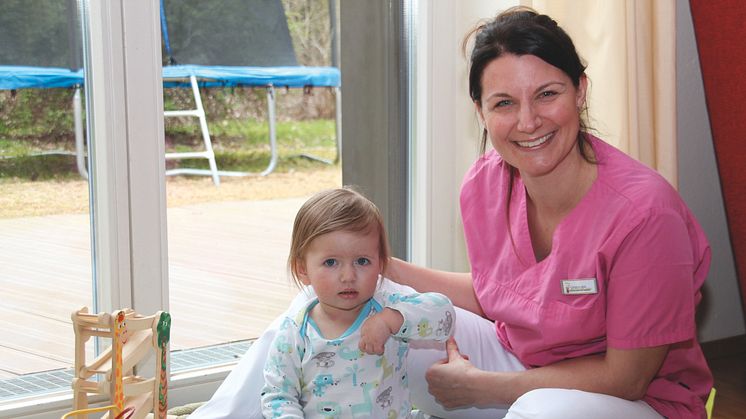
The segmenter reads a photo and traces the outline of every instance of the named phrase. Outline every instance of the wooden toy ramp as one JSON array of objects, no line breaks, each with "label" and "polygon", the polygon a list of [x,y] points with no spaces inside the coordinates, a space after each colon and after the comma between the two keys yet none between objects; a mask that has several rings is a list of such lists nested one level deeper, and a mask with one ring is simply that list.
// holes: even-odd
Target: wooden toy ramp
[{"label": "wooden toy ramp", "polygon": [[[75,362],[72,386],[74,394],[73,405],[74,410],[63,417],[86,417],[89,412],[108,411],[102,418],[127,418],[138,419],[148,417],[150,413],[157,418],[166,418],[167,402],[168,363],[170,328],[170,314],[160,311],[150,316],[142,316],[129,309],[119,310],[111,313],[89,314],[87,308],[83,308],[71,314],[75,335]],[[92,336],[108,340],[109,347],[93,360],[86,362],[85,344]],[[153,376],[148,378],[142,377],[135,373],[137,364],[148,359],[150,355],[155,355],[155,370]],[[103,395],[110,399],[110,405],[90,409],[88,396]]]}]

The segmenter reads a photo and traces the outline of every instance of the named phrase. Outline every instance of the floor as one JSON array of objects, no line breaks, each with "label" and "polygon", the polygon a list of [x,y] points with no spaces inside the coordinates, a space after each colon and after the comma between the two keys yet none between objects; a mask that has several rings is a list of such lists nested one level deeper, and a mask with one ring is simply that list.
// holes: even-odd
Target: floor
[{"label": "floor", "polygon": [[709,359],[708,362],[713,372],[715,379],[715,387],[717,392],[714,405],[713,414],[713,419],[742,419],[746,418],[746,347],[742,352],[731,355],[718,357],[714,359]]},{"label": "floor", "polygon": [[[287,277],[286,263],[293,217],[305,198],[279,200],[219,202],[168,208],[168,224],[170,312],[172,316],[171,345],[172,350],[198,347],[255,337],[277,316],[282,313],[297,290]],[[91,277],[88,214],[0,219],[0,328],[3,332],[0,341],[0,380],[29,373],[70,367],[74,361],[74,339],[70,316],[73,311],[91,304]]]}]

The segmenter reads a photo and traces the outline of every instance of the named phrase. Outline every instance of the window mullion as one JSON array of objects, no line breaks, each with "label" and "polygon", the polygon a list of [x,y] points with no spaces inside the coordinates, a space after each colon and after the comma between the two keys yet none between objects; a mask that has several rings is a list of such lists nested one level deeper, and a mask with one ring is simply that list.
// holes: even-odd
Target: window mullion
[{"label": "window mullion", "polygon": [[165,182],[160,43],[157,3],[145,0],[127,1],[119,0],[105,2],[90,2],[90,39],[88,75],[93,190],[94,256],[95,275],[99,284],[99,311],[110,311],[117,308],[130,307],[144,314],[168,308]]}]

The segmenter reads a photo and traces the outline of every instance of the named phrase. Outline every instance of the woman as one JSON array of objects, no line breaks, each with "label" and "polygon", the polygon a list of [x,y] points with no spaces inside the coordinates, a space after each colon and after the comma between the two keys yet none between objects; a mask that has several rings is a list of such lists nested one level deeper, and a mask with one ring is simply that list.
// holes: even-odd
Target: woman
[{"label": "woman", "polygon": [[[469,79],[469,91],[484,129],[483,142],[489,139],[495,150],[484,153],[466,174],[461,193],[461,209],[472,272],[450,273],[418,267],[394,258],[387,266],[386,276],[419,292],[439,292],[448,296],[457,307],[454,338],[444,348],[412,344],[408,360],[409,384],[414,406],[427,413],[448,418],[705,418],[704,401],[712,386],[712,378],[696,339],[694,313],[710,263],[710,251],[704,233],[678,194],[661,176],[586,132],[582,119],[588,82],[571,38],[550,18],[520,7],[501,14],[476,30]],[[210,402],[193,417],[256,417],[264,356],[279,325],[278,319],[252,347]],[[288,312],[295,312],[309,297],[300,295]]]},{"label": "woman", "polygon": [[[426,370],[429,392],[447,409],[496,405],[511,406],[506,417],[681,418],[705,417],[704,402],[713,380],[696,339],[694,313],[710,263],[710,250],[702,230],[675,190],[661,176],[584,131],[582,119],[588,82],[580,59],[568,35],[549,17],[524,8],[509,10],[477,29],[470,60],[469,91],[485,133],[495,150],[483,154],[467,173],[461,190],[461,208],[472,272],[460,274],[428,270],[394,259],[385,275],[420,292],[437,291],[449,296],[456,306],[494,321],[496,337],[467,347],[458,338],[466,334],[460,316],[456,326],[456,342],[448,342],[447,358]],[[494,359],[516,357],[526,369],[493,368]]]}]

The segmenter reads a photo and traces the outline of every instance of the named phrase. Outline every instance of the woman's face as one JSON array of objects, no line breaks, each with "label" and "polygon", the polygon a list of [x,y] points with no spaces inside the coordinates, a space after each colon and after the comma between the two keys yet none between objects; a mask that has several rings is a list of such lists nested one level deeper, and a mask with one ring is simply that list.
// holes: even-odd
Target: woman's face
[{"label": "woman's face", "polygon": [[482,101],[476,104],[479,115],[487,130],[493,146],[506,162],[519,170],[523,178],[538,177],[557,172],[581,158],[575,146],[579,129],[579,109],[584,105],[587,82],[585,77],[581,78],[580,85],[576,88],[569,77],[561,70],[532,55],[521,55],[506,54],[490,62],[485,68],[481,78],[482,90]]}]

